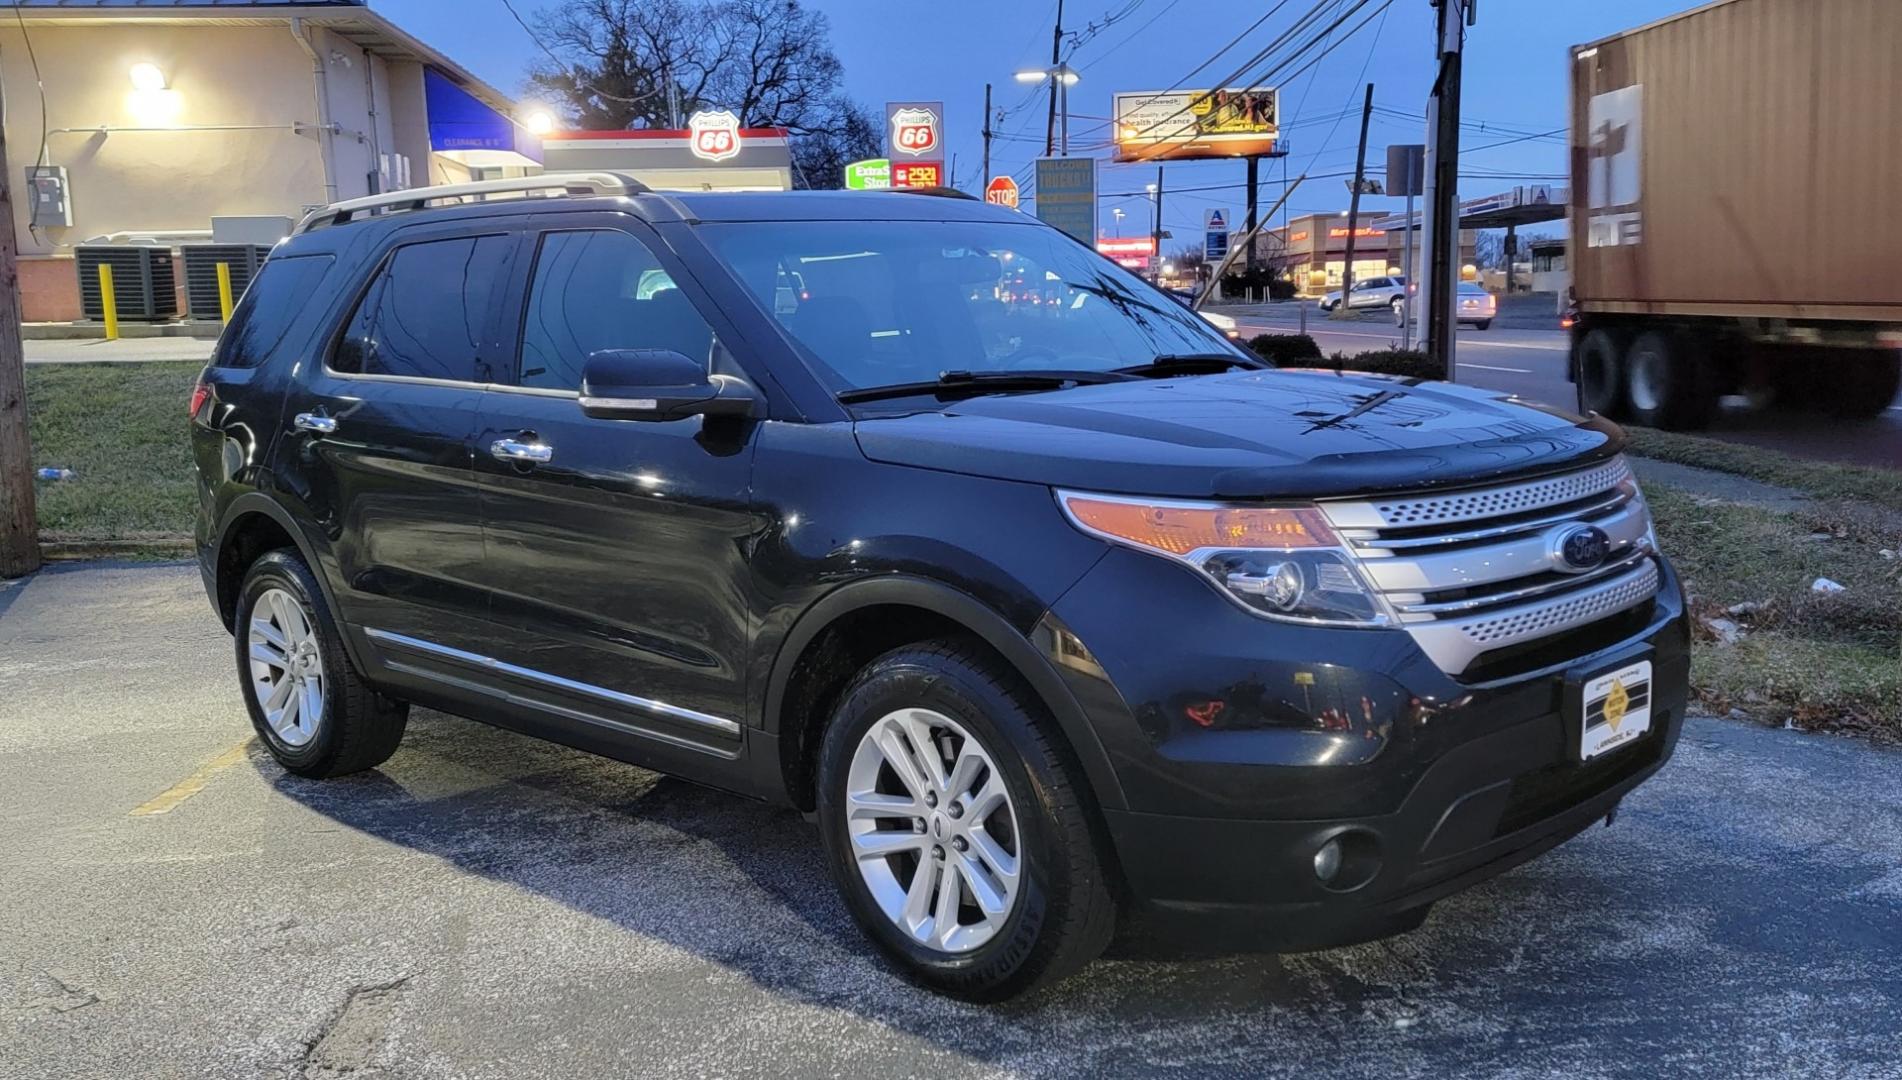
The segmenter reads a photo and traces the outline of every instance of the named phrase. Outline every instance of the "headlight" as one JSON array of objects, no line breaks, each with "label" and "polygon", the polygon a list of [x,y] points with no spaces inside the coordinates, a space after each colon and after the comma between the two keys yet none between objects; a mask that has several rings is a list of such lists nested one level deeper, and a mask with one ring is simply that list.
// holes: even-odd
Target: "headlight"
[{"label": "headlight", "polygon": [[1104,539],[1176,561],[1205,576],[1227,596],[1255,615],[1289,621],[1365,626],[1382,625],[1390,620],[1384,605],[1363,578],[1356,562],[1316,506],[1308,505],[1274,507],[1143,499],[1058,491],[1057,498],[1068,518],[1081,530]]},{"label": "headlight", "polygon": [[1234,338],[1239,336],[1238,324],[1234,318],[1221,313],[1209,312],[1198,312],[1202,318],[1229,337]]}]

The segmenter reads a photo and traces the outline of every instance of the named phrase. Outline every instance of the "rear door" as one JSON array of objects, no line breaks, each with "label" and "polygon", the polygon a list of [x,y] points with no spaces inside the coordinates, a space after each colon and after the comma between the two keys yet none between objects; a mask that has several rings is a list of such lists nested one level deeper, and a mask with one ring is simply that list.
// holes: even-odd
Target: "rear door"
[{"label": "rear door", "polygon": [[340,617],[383,650],[393,641],[416,640],[454,648],[468,643],[472,621],[487,615],[488,599],[483,583],[480,508],[472,466],[473,435],[482,398],[498,364],[496,302],[521,234],[491,221],[422,225],[400,231],[359,286],[354,305],[337,333],[299,373],[287,397],[277,455],[280,483],[327,539]]},{"label": "rear door", "polygon": [[[603,349],[668,349],[737,375],[718,342],[721,317],[653,232],[630,216],[558,214],[531,235],[510,293],[520,308],[509,316],[518,343],[501,385],[485,398],[475,443],[486,536],[485,581],[500,634],[493,653],[516,696],[544,705],[555,724],[582,725],[564,738],[691,775],[694,752],[739,753],[748,634],[747,557],[755,531],[749,489],[756,422],[694,418],[663,422],[594,419],[581,414],[577,393],[587,355]],[[500,441],[545,448],[545,461],[507,460],[492,448]]]}]

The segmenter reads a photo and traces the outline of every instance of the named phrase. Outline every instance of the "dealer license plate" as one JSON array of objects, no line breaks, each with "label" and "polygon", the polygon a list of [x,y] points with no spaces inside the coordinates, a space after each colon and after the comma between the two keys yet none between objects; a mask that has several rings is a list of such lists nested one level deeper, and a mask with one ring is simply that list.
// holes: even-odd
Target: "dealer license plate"
[{"label": "dealer license plate", "polygon": [[1648,659],[1590,679],[1583,685],[1580,760],[1588,760],[1636,741],[1650,728],[1652,713],[1652,664]]}]

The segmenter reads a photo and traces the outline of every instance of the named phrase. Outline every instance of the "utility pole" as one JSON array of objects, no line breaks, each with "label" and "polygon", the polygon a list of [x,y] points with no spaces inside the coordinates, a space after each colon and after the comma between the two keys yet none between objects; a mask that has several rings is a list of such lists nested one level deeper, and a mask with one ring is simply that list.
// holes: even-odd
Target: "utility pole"
[{"label": "utility pole", "polygon": [[[1243,227],[1244,234],[1252,237],[1256,231],[1257,223],[1258,197],[1259,157],[1252,155],[1246,158],[1246,179],[1245,212]],[[1258,256],[1252,242],[1245,253],[1245,269],[1251,278],[1257,267]]]},{"label": "utility pole", "polygon": [[1051,59],[1052,80],[1047,121],[1045,157],[1052,156],[1054,152],[1059,89],[1058,82],[1060,76],[1057,72],[1061,64],[1061,54],[1063,0],[1058,0],[1056,11]]},{"label": "utility pole", "polygon": [[4,131],[0,131],[0,579],[22,576],[40,568],[38,534],[24,383],[24,363],[20,330],[22,318],[18,283],[16,237],[11,205],[11,169],[6,164]]},{"label": "utility pole", "polygon": [[1365,175],[1365,159],[1369,125],[1375,84],[1369,83],[1366,88],[1356,166],[1350,199],[1341,299],[1338,310],[1351,314],[1350,293],[1353,286],[1359,204]]},{"label": "utility pole", "polygon": [[980,191],[987,189],[990,179],[990,154],[993,135],[992,124],[992,84],[987,83],[985,87],[984,120],[982,132],[983,143],[982,170],[979,180]]},{"label": "utility pole", "polygon": [[1428,355],[1443,362],[1448,381],[1456,381],[1456,342],[1453,305],[1459,262],[1457,181],[1459,160],[1460,99],[1464,29],[1471,20],[1471,0],[1436,0],[1436,55],[1440,64],[1429,100],[1425,207],[1422,215],[1425,273],[1420,294],[1426,317],[1424,345]]},{"label": "utility pole", "polygon": [[1163,166],[1158,164],[1155,190],[1152,235],[1152,257],[1154,269],[1154,279],[1159,285],[1161,280],[1162,252],[1161,244],[1162,236]]}]

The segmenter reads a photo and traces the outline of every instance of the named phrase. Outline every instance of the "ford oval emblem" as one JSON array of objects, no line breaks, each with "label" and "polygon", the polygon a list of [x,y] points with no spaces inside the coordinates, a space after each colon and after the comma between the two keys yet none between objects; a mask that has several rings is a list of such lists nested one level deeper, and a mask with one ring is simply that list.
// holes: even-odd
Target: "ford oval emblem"
[{"label": "ford oval emblem", "polygon": [[1611,554],[1611,542],[1607,532],[1595,526],[1582,524],[1571,524],[1554,531],[1551,535],[1549,551],[1556,568],[1569,573],[1580,573],[1600,567]]}]

